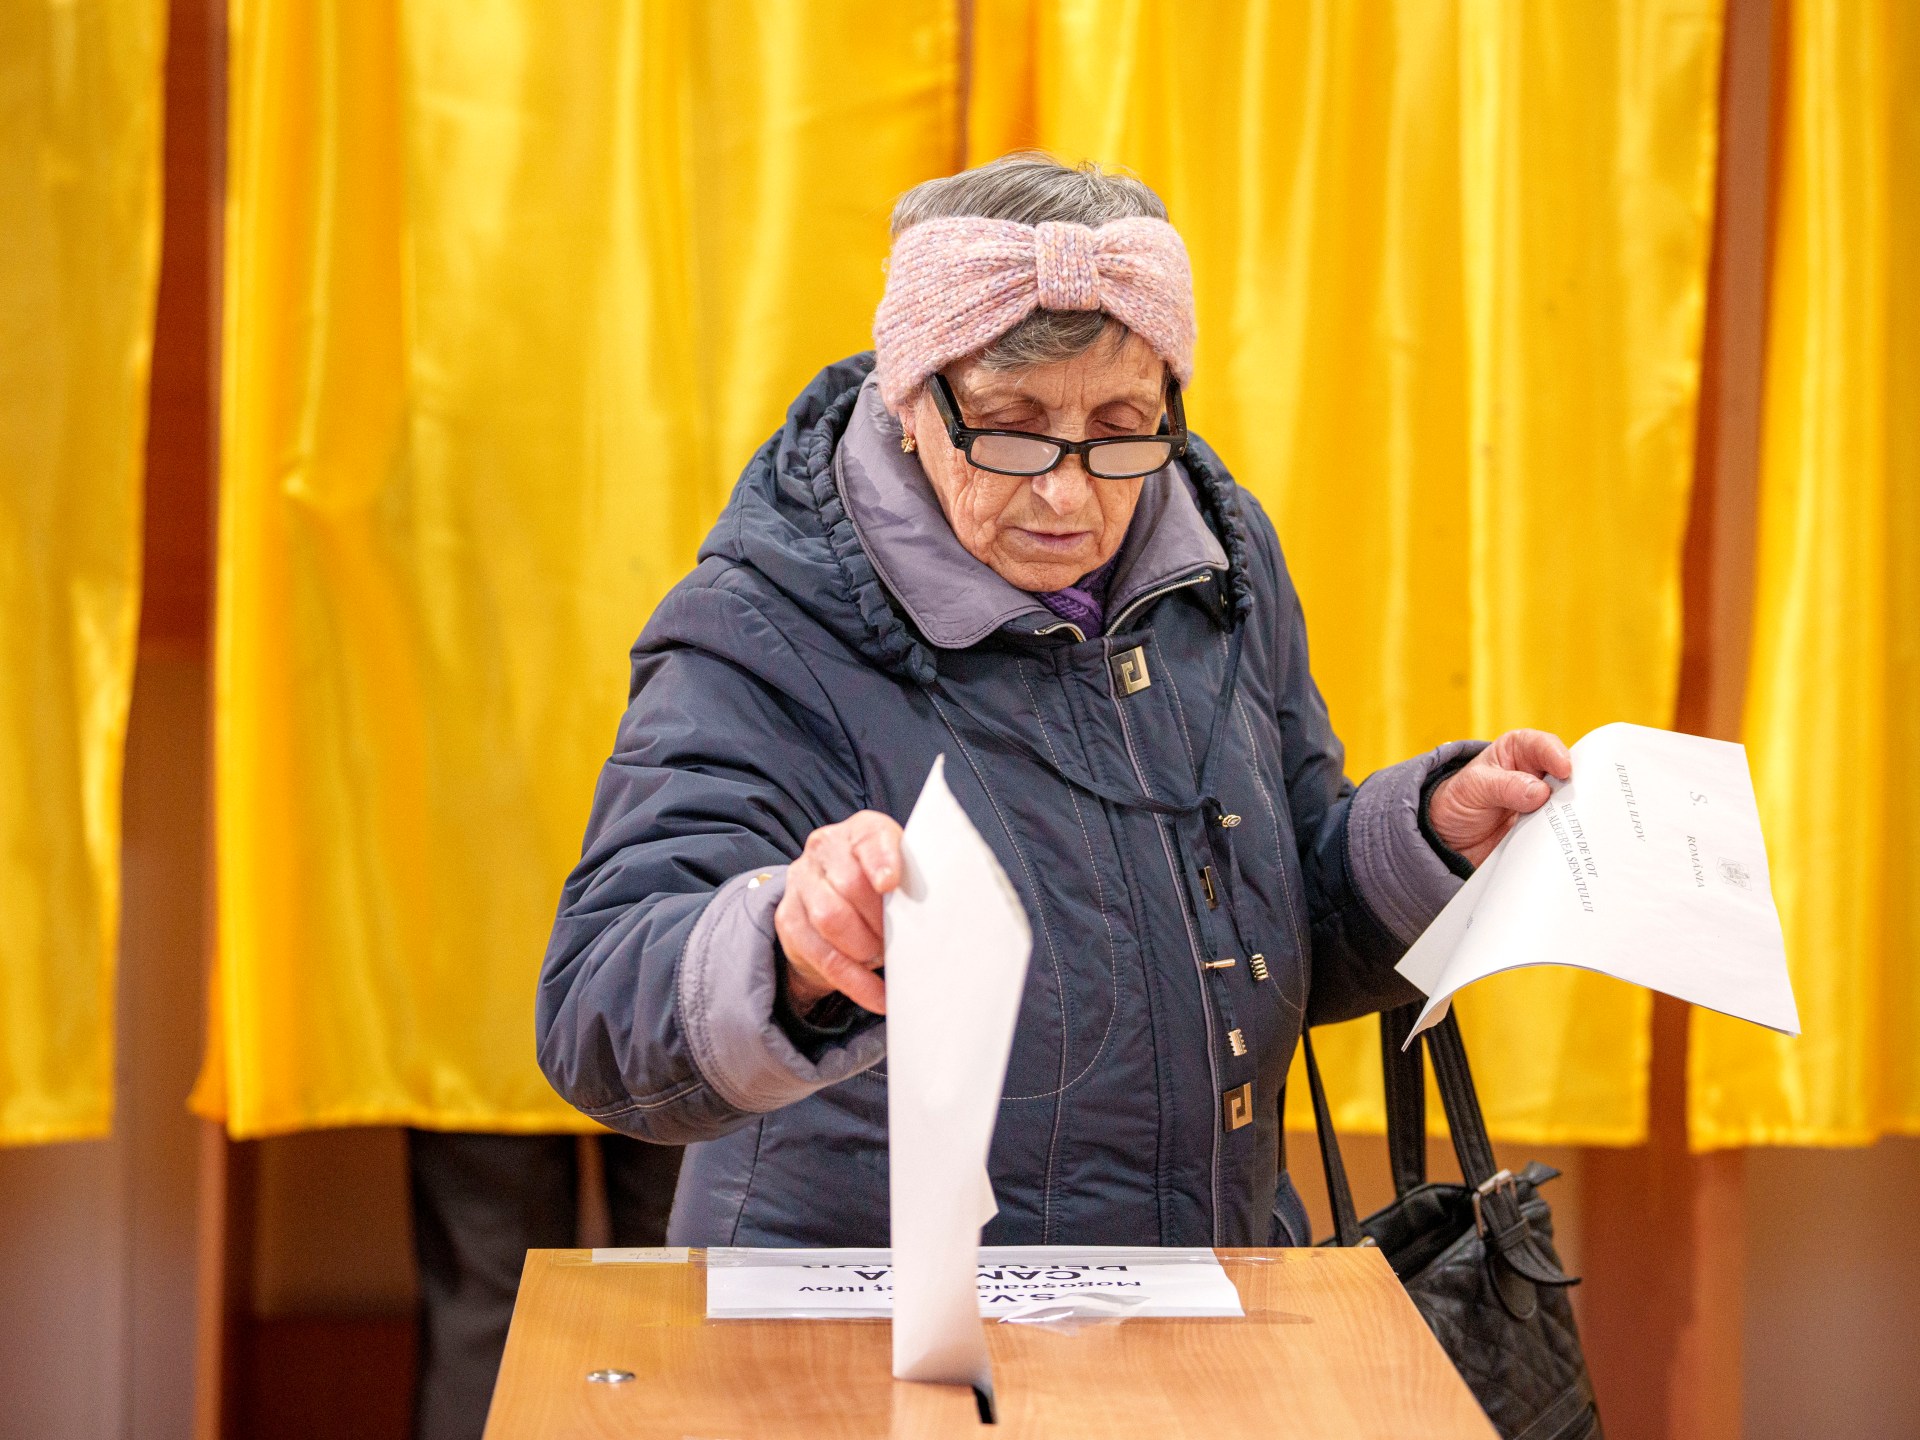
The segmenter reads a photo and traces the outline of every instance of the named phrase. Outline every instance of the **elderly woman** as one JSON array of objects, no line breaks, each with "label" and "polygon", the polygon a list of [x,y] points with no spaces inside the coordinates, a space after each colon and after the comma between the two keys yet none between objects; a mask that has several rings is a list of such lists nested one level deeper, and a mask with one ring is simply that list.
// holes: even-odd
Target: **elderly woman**
[{"label": "elderly woman", "polygon": [[1304,619],[1269,518],[1185,424],[1180,396],[1192,373],[1194,309],[1185,250],[1159,199],[1138,180],[1022,155],[917,187],[900,200],[875,352],[823,370],[747,468],[691,574],[662,601],[633,651],[631,700],[599,786],[580,864],[566,885],[538,996],[539,1059],[557,1090],[594,1119],[649,1140],[689,1143],[669,1232],[675,1244],[885,1245],[888,1209],[882,898],[901,877],[900,827],[935,759],[1018,891],[1036,937],[990,1159],[999,1209],[989,1243],[1307,1244],[1303,1211],[1281,1168],[1278,1099],[1302,1026],[1354,1017],[1416,997],[1392,966],[1518,813],[1538,807],[1570,763],[1560,741],[1535,731],[1451,744],[1352,784],[1308,665]]}]

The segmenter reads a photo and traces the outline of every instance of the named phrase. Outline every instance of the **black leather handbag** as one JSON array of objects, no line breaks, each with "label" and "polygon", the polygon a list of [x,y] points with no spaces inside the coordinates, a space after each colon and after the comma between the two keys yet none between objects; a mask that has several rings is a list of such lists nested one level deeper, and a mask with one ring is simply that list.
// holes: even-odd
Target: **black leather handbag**
[{"label": "black leather handbag", "polygon": [[1310,1038],[1304,1037],[1306,1065],[1336,1234],[1324,1244],[1378,1246],[1504,1440],[1600,1440],[1603,1431],[1567,1293],[1577,1279],[1564,1273],[1552,1243],[1551,1213],[1537,1189],[1559,1172],[1531,1162],[1518,1175],[1497,1168],[1456,1022],[1452,1014],[1424,1034],[1465,1184],[1431,1183],[1426,1177],[1425,1088],[1420,1046],[1401,1052],[1419,1008],[1412,1005],[1381,1015],[1389,1147],[1396,1200],[1363,1220],[1357,1216]]}]

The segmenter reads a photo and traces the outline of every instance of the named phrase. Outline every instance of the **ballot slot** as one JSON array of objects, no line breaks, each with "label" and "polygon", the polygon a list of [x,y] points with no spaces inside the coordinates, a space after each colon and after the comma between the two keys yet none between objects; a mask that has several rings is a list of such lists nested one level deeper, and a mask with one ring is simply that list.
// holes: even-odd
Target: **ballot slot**
[{"label": "ballot slot", "polygon": [[980,1421],[984,1426],[997,1424],[997,1413],[993,1393],[990,1388],[974,1385],[972,1389]]}]

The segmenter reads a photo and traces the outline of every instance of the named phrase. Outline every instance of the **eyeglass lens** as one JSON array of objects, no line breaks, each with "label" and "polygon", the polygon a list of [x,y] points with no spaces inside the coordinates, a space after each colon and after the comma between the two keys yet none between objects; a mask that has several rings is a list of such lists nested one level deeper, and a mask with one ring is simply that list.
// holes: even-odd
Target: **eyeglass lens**
[{"label": "eyeglass lens", "polygon": [[[1019,436],[988,434],[973,438],[969,459],[978,467],[1012,475],[1036,475],[1051,470],[1061,457],[1061,447],[1043,440]],[[1093,447],[1085,457],[1088,473],[1100,478],[1131,478],[1145,475],[1163,467],[1172,458],[1172,441],[1165,437],[1146,437]]]},{"label": "eyeglass lens", "polygon": [[1172,441],[1155,437],[1121,442],[1095,447],[1086,456],[1090,474],[1108,478],[1124,478],[1145,475],[1161,468],[1172,459]]},{"label": "eyeglass lens", "polygon": [[975,466],[1015,475],[1037,474],[1052,468],[1061,456],[1061,447],[1041,440],[1017,436],[987,434],[976,436],[972,443],[970,458]]}]

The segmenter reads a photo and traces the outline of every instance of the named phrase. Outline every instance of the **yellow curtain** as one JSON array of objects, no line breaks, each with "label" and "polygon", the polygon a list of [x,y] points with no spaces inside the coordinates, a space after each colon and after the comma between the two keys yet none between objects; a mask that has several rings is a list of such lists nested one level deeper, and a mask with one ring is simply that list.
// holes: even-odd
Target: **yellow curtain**
[{"label": "yellow curtain", "polygon": [[103,1136],[112,1122],[113,990],[120,898],[120,775],[137,631],[142,465],[160,224],[160,149],[165,8],[156,0],[108,6],[21,2],[0,6],[0,1144]]},{"label": "yellow curtain", "polygon": [[1755,625],[1745,727],[1804,1033],[1792,1041],[1696,1012],[1690,1052],[1691,1136],[1695,1146],[1867,1143],[1886,1133],[1920,1133],[1920,1063],[1912,1035],[1920,1024],[1920,849],[1912,829],[1920,798],[1913,758],[1920,750],[1920,277],[1920,15],[1907,0],[1801,0],[1780,9],[1785,74],[1776,78],[1779,155],[1764,413]]},{"label": "yellow curtain", "polygon": [[[968,125],[973,161],[1025,144],[1133,168],[1164,194],[1192,252],[1201,318],[1193,420],[1274,516],[1307,609],[1317,674],[1358,775],[1446,739],[1533,724],[1573,738],[1608,720],[1671,723],[1678,660],[1680,564],[1690,478],[1714,168],[1721,11],[1717,0],[1414,0],[1206,3],[1189,0],[1083,0],[1070,6],[979,0]],[[1649,1002],[1643,991],[1557,968],[1489,981],[1460,1003],[1490,1122],[1498,1134],[1533,1141],[1629,1143],[1644,1135]],[[1377,1053],[1368,1021],[1327,1035],[1322,1053],[1345,1125],[1379,1128]]]},{"label": "yellow curtain", "polygon": [[533,1060],[532,997],[547,930],[626,691],[626,650],[659,596],[685,571],[740,468],[817,366],[867,346],[893,196],[957,162],[960,22],[952,4],[549,4],[542,0],[237,0],[233,7],[218,671],[219,963],[212,1044],[196,1103],[241,1135],[364,1122],[543,1131],[585,1124],[549,1091]]}]

